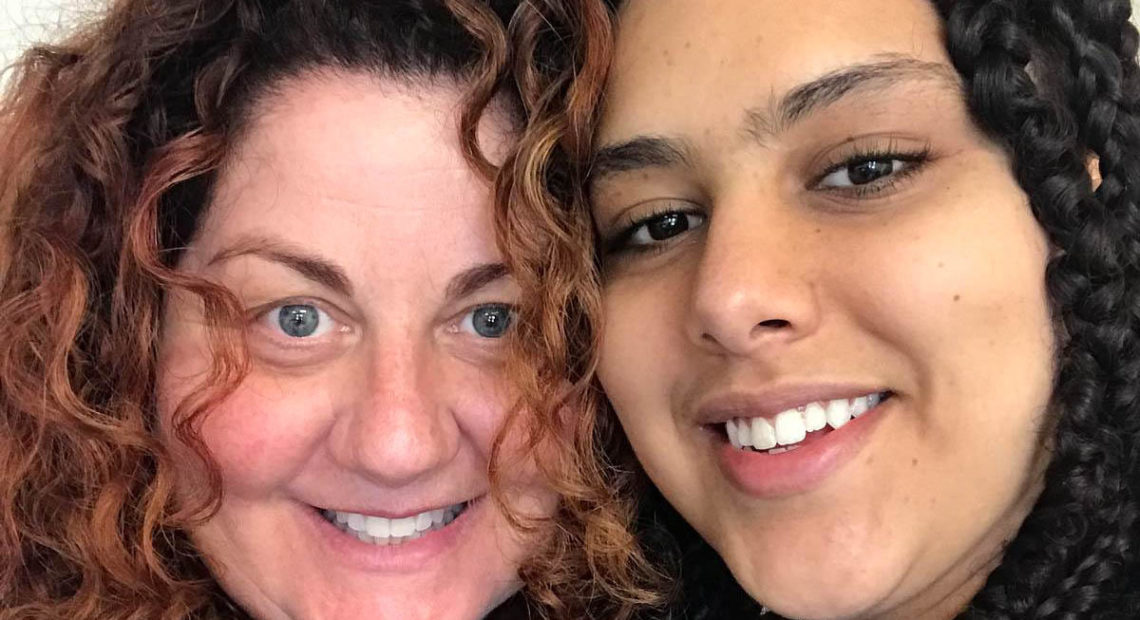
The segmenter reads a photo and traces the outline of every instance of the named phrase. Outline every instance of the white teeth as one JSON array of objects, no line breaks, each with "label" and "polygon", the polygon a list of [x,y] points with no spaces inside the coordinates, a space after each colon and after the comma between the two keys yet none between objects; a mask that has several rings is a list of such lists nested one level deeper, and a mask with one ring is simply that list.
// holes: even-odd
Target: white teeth
[{"label": "white teeth", "polygon": [[366,531],[366,522],[367,518],[365,515],[354,513],[350,513],[346,522],[349,528],[359,531]]},{"label": "white teeth", "polygon": [[412,516],[394,519],[360,514],[327,510],[322,512],[324,518],[342,530],[365,542],[378,545],[398,544],[419,538],[430,531],[444,527],[452,522],[468,506],[465,502],[447,508],[428,511]]},{"label": "white teeth", "polygon": [[737,425],[735,419],[729,419],[726,423],[726,433],[730,442],[734,448],[740,449],[743,445],[739,442]]},{"label": "white teeth", "polygon": [[391,534],[391,520],[386,518],[370,516],[366,518],[367,533],[374,538],[388,538]]},{"label": "white teeth", "polygon": [[407,518],[393,519],[391,523],[391,535],[398,537],[409,536],[416,531],[415,525],[416,521],[416,517],[405,517]]},{"label": "white teeth", "polygon": [[819,403],[810,403],[804,410],[804,421],[806,432],[813,432],[824,429],[827,424],[827,418],[824,406]]},{"label": "white teeth", "polygon": [[777,443],[782,446],[798,443],[806,437],[806,430],[804,422],[804,417],[801,411],[792,409],[781,412],[776,416],[774,425]]},{"label": "white teeth", "polygon": [[826,412],[827,424],[834,429],[838,429],[845,425],[851,418],[849,405],[846,399],[831,400],[826,407]]},{"label": "white teeth", "polygon": [[732,446],[738,449],[748,449],[776,454],[787,451],[786,447],[795,445],[803,441],[807,434],[823,430],[827,427],[838,430],[852,419],[878,406],[884,400],[881,392],[854,398],[814,402],[798,408],[785,410],[777,414],[773,420],[762,417],[729,419],[725,424],[725,431]]},{"label": "white teeth", "polygon": [[[756,450],[767,450],[777,446],[777,438],[776,431],[772,424],[765,418],[761,417],[751,418],[751,431],[753,446]],[[742,420],[742,424],[748,424],[747,420]]]},{"label": "white teeth", "polygon": [[747,419],[739,419],[737,422],[737,434],[738,440],[742,447],[750,447],[754,445],[754,441],[752,437],[751,424]]}]

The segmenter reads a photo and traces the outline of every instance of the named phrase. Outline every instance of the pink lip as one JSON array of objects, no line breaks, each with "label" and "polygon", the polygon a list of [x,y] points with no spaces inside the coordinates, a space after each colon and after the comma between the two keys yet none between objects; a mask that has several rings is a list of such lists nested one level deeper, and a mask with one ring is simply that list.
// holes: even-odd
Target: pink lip
[{"label": "pink lip", "polygon": [[713,439],[713,445],[718,452],[719,465],[726,476],[737,488],[750,495],[760,498],[773,499],[805,493],[817,487],[861,452],[874,429],[884,417],[896,399],[892,398],[852,420],[840,428],[820,433],[817,437],[810,436],[794,450],[777,454],[768,454],[735,448],[721,438]]},{"label": "pink lip", "polygon": [[764,417],[771,418],[783,411],[816,402],[859,397],[886,391],[884,387],[844,384],[814,384],[816,385],[786,386],[761,391],[747,392],[732,392],[705,399],[696,407],[696,422],[703,424],[723,423],[732,418]]},{"label": "pink lip", "polygon": [[312,507],[300,505],[305,523],[313,534],[317,547],[329,557],[329,563],[345,565],[351,568],[372,572],[409,573],[422,569],[425,565],[441,561],[458,547],[480,519],[486,518],[484,497],[470,501],[467,507],[454,521],[441,529],[430,531],[417,539],[396,545],[376,545],[364,542],[342,531],[328,521]]}]

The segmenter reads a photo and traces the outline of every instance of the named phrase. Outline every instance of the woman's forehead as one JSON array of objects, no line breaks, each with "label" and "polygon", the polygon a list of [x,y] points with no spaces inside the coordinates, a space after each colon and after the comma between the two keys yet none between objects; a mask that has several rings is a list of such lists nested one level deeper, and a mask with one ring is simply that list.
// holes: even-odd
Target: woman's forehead
[{"label": "woman's forehead", "polygon": [[872,0],[856,3],[838,3],[814,0],[798,3],[700,0],[696,2],[632,0],[619,16],[617,50],[604,104],[602,139],[645,132],[655,128],[688,128],[692,130],[709,125],[742,125],[746,109],[764,107],[805,83],[854,64],[870,64],[890,58],[940,64],[952,72],[940,38],[941,21],[926,0]]},{"label": "woman's forehead", "polygon": [[[315,253],[342,266],[351,280],[366,279],[381,263],[389,267],[385,276],[434,270],[446,281],[446,272],[463,270],[470,263],[497,262],[488,184],[468,164],[460,148],[455,117],[461,95],[457,89],[413,90],[366,76],[320,77],[295,82],[279,90],[254,119],[222,173],[212,206],[193,245],[202,261],[254,239]],[[420,252],[424,256],[405,265],[401,262]]]}]

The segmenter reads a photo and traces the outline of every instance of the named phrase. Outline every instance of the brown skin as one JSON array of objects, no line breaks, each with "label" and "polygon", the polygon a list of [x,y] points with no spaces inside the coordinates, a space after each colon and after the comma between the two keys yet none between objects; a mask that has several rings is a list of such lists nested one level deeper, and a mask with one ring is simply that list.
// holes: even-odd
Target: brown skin
[{"label": "brown skin", "polygon": [[[685,225],[654,241],[637,229],[633,238],[651,242],[639,251],[628,242],[609,248],[604,259],[606,328],[599,374],[641,463],[662,492],[717,550],[748,593],[774,610],[793,618],[950,618],[975,594],[1040,492],[1040,474],[1047,455],[1040,442],[1051,387],[1054,337],[1043,279],[1049,249],[1002,152],[973,126],[941,41],[939,18],[924,0],[757,2],[753,0],[633,0],[620,15],[618,48],[599,135],[601,150],[645,136],[667,139],[687,157],[640,163],[596,178],[592,188],[596,225],[604,241],[662,211],[683,212]],[[823,382],[874,386],[895,393],[860,450],[818,484],[783,498],[757,498],[730,483],[717,463],[718,440],[696,421],[696,404],[713,394]],[[856,64],[888,69],[791,120],[779,120],[779,101],[799,86]],[[890,173],[857,188],[847,163],[871,153]]]}]

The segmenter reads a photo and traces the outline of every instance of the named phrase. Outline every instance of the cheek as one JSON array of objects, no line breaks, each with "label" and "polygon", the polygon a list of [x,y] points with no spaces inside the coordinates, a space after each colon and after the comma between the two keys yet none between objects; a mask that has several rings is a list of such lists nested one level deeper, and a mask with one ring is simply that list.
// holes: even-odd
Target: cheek
[{"label": "cheek", "polygon": [[230,397],[209,413],[202,430],[203,439],[220,466],[227,488],[238,493],[268,490],[296,477],[319,447],[331,424],[333,406],[328,393],[319,380],[305,380],[305,385],[282,388],[281,379],[254,376],[246,379]]},{"label": "cheek", "polygon": [[[680,366],[686,348],[676,340],[683,335],[679,330],[686,292],[682,289],[681,278],[643,276],[626,278],[607,284],[603,295],[604,335],[601,341],[598,375],[608,398],[615,406],[623,423],[635,426],[642,417],[634,414],[651,403],[667,397],[667,374],[661,371]],[[650,406],[649,409],[667,414],[669,408]]]},{"label": "cheek", "polygon": [[[461,431],[484,458],[489,457],[494,443],[509,416],[512,406],[517,399],[500,365],[462,362],[449,363],[437,370],[437,376],[449,392],[439,397],[452,404],[452,412]],[[517,450],[526,429],[529,418],[520,413],[507,435],[504,450]]]},{"label": "cheek", "polygon": [[1044,282],[1048,251],[1046,239],[1025,203],[1025,197],[1008,176],[995,174],[995,180],[984,177],[971,182],[979,190],[942,193],[935,202],[898,216],[859,251],[843,252],[843,259],[833,266],[848,307],[856,308],[855,317],[871,333],[903,353],[924,376],[914,378],[920,382],[937,380],[933,365],[945,365],[979,382],[996,370],[1011,383],[1023,383],[1039,376],[1041,368],[1051,368],[1053,332]]},{"label": "cheek", "polygon": [[[271,492],[296,476],[320,445],[321,438],[327,436],[332,407],[328,392],[315,380],[306,380],[304,386],[283,387],[281,377],[270,378],[253,374],[245,379],[231,394],[204,414],[200,428],[201,439],[221,472],[227,492],[242,496],[261,495]],[[163,407],[164,418],[169,419],[170,408]],[[177,444],[178,451],[189,450],[184,444]],[[182,457],[179,462],[183,464],[194,462]],[[170,433],[166,430],[165,435],[172,440]]]},{"label": "cheek", "polygon": [[184,490],[201,489],[204,482],[198,460],[189,447],[175,436],[176,412],[182,415],[202,406],[209,407],[197,420],[201,441],[217,463],[228,491],[245,494],[273,488],[294,474],[314,449],[331,412],[327,378],[315,377],[303,378],[275,377],[253,372],[219,403],[204,400],[212,396],[208,388],[212,357],[204,329],[195,320],[181,320],[173,314],[167,314],[173,318],[164,328],[157,379],[157,400],[162,437],[175,453],[177,462],[183,470]]},{"label": "cheek", "polygon": [[913,405],[912,414],[894,423],[902,444],[916,447],[903,460],[921,461],[924,466],[904,469],[917,477],[915,493],[955,484],[975,489],[962,497],[987,498],[995,502],[1007,501],[1006,495],[1021,484],[1039,447],[1037,439],[1052,387],[1054,336],[1044,281],[1048,252],[1047,242],[1015,184],[976,182],[986,192],[947,194],[938,203],[898,218],[861,252],[846,252],[852,259],[835,269],[845,283],[836,287],[862,329],[876,340],[875,350],[887,353],[886,364],[898,370],[899,393]]}]

